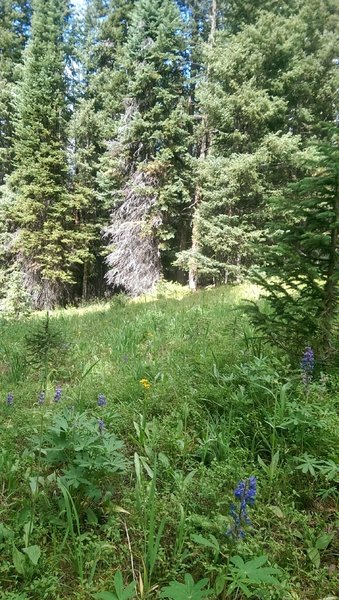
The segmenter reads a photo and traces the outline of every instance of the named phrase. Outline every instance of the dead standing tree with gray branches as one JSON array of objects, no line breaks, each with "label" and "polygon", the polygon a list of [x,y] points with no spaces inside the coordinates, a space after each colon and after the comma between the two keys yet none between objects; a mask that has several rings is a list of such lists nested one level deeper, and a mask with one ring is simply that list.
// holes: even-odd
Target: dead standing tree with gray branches
[{"label": "dead standing tree with gray branches", "polygon": [[123,190],[124,200],[111,214],[111,223],[105,233],[113,249],[106,259],[109,269],[106,277],[109,284],[118,287],[122,287],[125,291],[134,296],[151,290],[160,277],[161,271],[160,257],[156,232],[157,228],[161,226],[161,217],[157,214],[151,214],[156,202],[155,182],[151,180],[150,176],[140,171],[135,171]]}]

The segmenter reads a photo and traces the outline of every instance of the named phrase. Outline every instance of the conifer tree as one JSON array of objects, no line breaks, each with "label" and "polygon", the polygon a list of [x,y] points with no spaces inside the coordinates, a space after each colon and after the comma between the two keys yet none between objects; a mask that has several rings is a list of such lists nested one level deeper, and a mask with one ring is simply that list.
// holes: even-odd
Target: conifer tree
[{"label": "conifer tree", "polygon": [[[336,55],[336,20],[333,2],[312,2],[306,3],[279,3],[279,7],[257,13],[255,22],[243,25],[242,29],[232,34],[232,24],[223,23],[226,31],[218,35],[215,45],[207,47],[208,79],[198,87],[202,114],[206,115],[207,130],[213,134],[208,156],[200,162],[198,178],[201,194],[196,213],[195,237],[199,249],[193,254],[202,281],[219,283],[238,279],[254,260],[255,245],[265,221],[265,197],[273,191],[284,187],[286,181],[302,175],[299,151],[312,136],[320,135],[318,124],[321,120],[330,122],[334,117],[334,102],[327,100],[334,97],[338,85],[333,60]],[[178,257],[189,269],[192,251]]]},{"label": "conifer tree", "polygon": [[163,265],[169,264],[180,237],[179,216],[184,214],[189,202],[189,187],[188,126],[189,118],[185,91],[184,64],[185,45],[182,21],[178,10],[172,0],[137,0],[132,15],[132,19],[123,53],[122,68],[127,73],[127,86],[123,114],[117,126],[117,135],[111,141],[103,163],[101,175],[102,187],[108,198],[111,194],[113,208],[110,225],[106,233],[113,250],[108,258],[108,281],[115,286],[121,286],[133,295],[150,289],[160,276]]},{"label": "conifer tree", "polygon": [[313,160],[308,163],[308,175],[286,189],[283,196],[278,196],[271,199],[272,220],[261,245],[261,250],[264,260],[263,272],[257,271],[252,278],[266,290],[265,306],[254,305],[251,310],[253,322],[272,341],[293,353],[300,354],[303,347],[310,344],[322,360],[333,359],[338,341],[339,311],[339,138],[337,130],[333,130],[328,142],[316,144]]},{"label": "conifer tree", "polygon": [[8,193],[10,204],[7,217],[13,231],[11,249],[17,266],[22,273],[25,287],[31,295],[34,307],[49,307],[65,298],[69,286],[74,283],[73,270],[76,264],[82,261],[82,232],[76,231],[77,207],[69,191],[69,176],[66,152],[67,144],[66,129],[68,114],[66,94],[67,90],[65,70],[65,37],[69,14],[68,0],[34,0],[31,35],[25,54],[22,79],[18,87],[17,116],[15,131],[15,169],[9,180]]},{"label": "conifer tree", "polygon": [[22,51],[27,40],[30,17],[30,0],[3,0],[0,4],[0,38],[1,42],[0,63],[0,180],[0,187],[4,182],[5,177],[11,170],[12,163],[13,129],[13,89],[18,73],[18,66],[21,60]]},{"label": "conifer tree", "polygon": [[85,299],[90,295],[101,295],[104,283],[103,274],[104,270],[103,241],[100,230],[108,223],[110,202],[105,204],[105,196],[99,192],[98,173],[101,159],[106,149],[106,140],[114,134],[116,122],[120,115],[125,88],[125,76],[121,72],[119,60],[122,45],[126,42],[127,28],[133,0],[115,0],[107,3],[100,0],[87,3],[78,47],[78,62],[80,73],[77,99],[70,127],[70,137],[73,143],[71,158],[73,172],[72,189],[77,199],[83,236],[87,239],[86,248],[82,263],[79,267],[79,293]]},{"label": "conifer tree", "polygon": [[[6,177],[11,173],[13,166],[14,120],[14,93],[15,83],[19,76],[23,49],[27,40],[30,20],[30,13],[31,5],[30,0],[3,0],[0,4],[0,113],[0,286],[1,290],[0,297],[7,294],[8,279],[6,275],[8,259],[8,246],[10,238],[6,222],[6,198],[4,194]],[[14,285],[11,291],[12,297],[20,295],[20,278],[16,276]]]}]

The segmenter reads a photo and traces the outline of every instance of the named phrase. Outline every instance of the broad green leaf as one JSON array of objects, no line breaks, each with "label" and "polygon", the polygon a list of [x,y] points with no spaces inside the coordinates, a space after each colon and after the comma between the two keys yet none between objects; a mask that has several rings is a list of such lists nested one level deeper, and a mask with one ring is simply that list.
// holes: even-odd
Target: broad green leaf
[{"label": "broad green leaf", "polygon": [[124,587],[124,584],[122,575],[121,571],[117,571],[115,574],[114,579],[115,590],[117,597],[118,600],[129,600],[134,596],[135,588],[135,584],[134,582],[130,583],[127,587]]},{"label": "broad green leaf", "polygon": [[211,548],[215,551],[218,552],[220,551],[220,547],[218,542],[216,538],[212,535],[210,535],[210,539],[208,539],[203,536],[199,534],[192,534],[191,539],[202,546]]},{"label": "broad green leaf", "polygon": [[219,573],[216,578],[215,583],[215,591],[217,596],[219,596],[222,592],[224,590],[226,579],[225,575],[221,573]]},{"label": "broad green leaf", "polygon": [[13,547],[12,554],[12,558],[14,566],[16,570],[19,574],[24,575],[25,571],[25,555],[20,552],[14,545]]},{"label": "broad green leaf", "polygon": [[284,518],[284,515],[280,508],[277,506],[269,506],[270,509],[277,518],[282,519]]},{"label": "broad green leaf", "polygon": [[251,570],[256,569],[263,566],[267,561],[267,557],[266,555],[262,555],[258,557],[245,563],[245,566],[247,571]]},{"label": "broad green leaf", "polygon": [[307,550],[307,553],[312,563],[316,568],[319,568],[320,564],[320,555],[319,551],[316,547],[312,547]]},{"label": "broad green leaf", "polygon": [[94,511],[91,508],[87,508],[86,511],[87,520],[89,524],[94,525],[98,524],[98,518]]},{"label": "broad green leaf", "polygon": [[320,550],[323,550],[327,548],[331,542],[335,534],[325,533],[322,535],[316,540],[315,547]]},{"label": "broad green leaf", "polygon": [[242,558],[240,556],[236,555],[237,556],[231,557],[230,561],[239,569],[242,569],[244,566],[244,562]]},{"label": "broad green leaf", "polygon": [[160,597],[163,598],[167,598],[171,600],[200,600],[207,597],[211,595],[214,591],[209,589],[207,590],[202,589],[208,584],[208,579],[203,579],[195,583],[191,575],[186,573],[185,578],[185,583],[183,584],[177,581],[173,581],[161,592]]},{"label": "broad green leaf", "polygon": [[40,546],[36,545],[34,545],[23,549],[23,551],[28,557],[30,561],[33,565],[37,565],[38,562],[41,555],[41,553]]}]

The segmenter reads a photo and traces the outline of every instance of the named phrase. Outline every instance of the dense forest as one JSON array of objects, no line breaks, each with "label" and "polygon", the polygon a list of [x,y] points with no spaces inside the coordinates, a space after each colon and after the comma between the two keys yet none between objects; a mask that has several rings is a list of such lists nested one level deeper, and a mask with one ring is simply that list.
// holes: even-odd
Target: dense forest
[{"label": "dense forest", "polygon": [[0,430],[0,600],[246,600],[334,600],[338,598],[339,382],[339,13],[337,0],[72,0],[0,0]]},{"label": "dense forest", "polygon": [[[326,146],[335,147],[338,85],[338,14],[336,0],[261,0],[254,3],[247,0],[90,0],[80,10],[66,0],[1,0],[1,33],[0,76],[1,292],[3,308],[25,303],[39,309],[96,297],[118,290],[137,295],[150,289],[160,277],[196,286],[240,281],[253,265],[266,264],[260,247],[275,246],[277,231],[299,221],[301,240],[305,218],[286,191],[290,184],[319,173]],[[329,231],[331,218],[329,205],[321,231]]]}]

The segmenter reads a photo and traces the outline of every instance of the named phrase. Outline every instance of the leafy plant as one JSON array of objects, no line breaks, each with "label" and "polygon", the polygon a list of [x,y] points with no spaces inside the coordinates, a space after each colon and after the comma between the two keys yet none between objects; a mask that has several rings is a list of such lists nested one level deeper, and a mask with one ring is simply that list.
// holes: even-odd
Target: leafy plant
[{"label": "leafy plant", "polygon": [[31,565],[35,566],[37,565],[41,555],[41,550],[39,545],[34,545],[23,548],[21,552],[13,544],[12,554],[12,558],[15,569],[19,574],[24,575],[28,574]]},{"label": "leafy plant", "polygon": [[64,357],[67,346],[64,335],[61,330],[55,323],[51,324],[49,313],[47,310],[45,321],[41,323],[30,333],[26,335],[25,340],[27,351],[27,357],[29,362],[36,370],[41,371],[43,384],[43,389],[46,391],[47,383],[51,368],[60,363],[61,357]]},{"label": "leafy plant", "polygon": [[310,536],[306,537],[307,550],[307,554],[310,560],[315,567],[318,568],[320,567],[321,557],[320,551],[326,550],[333,540],[334,534],[330,533],[322,533],[319,537]]},{"label": "leafy plant", "polygon": [[143,512],[144,546],[142,561],[143,565],[143,577],[140,576],[140,586],[143,593],[151,590],[153,574],[158,557],[160,548],[160,544],[163,534],[167,518],[163,517],[157,527],[156,520],[156,463],[153,470],[153,474],[146,500],[146,507]]},{"label": "leafy plant", "polygon": [[121,571],[116,571],[114,578],[114,592],[109,592],[105,591],[97,593],[93,596],[97,600],[130,600],[135,597],[135,583],[133,582],[129,583],[125,588]]},{"label": "leafy plant", "polygon": [[211,534],[210,533],[208,538],[205,537],[199,534],[193,534],[191,537],[194,542],[204,547],[206,547],[212,549],[214,554],[214,561],[218,560],[219,555],[221,552],[220,545],[218,541],[215,537],[215,536]]},{"label": "leafy plant", "polygon": [[67,528],[63,543],[64,546],[69,534],[71,535],[72,543],[73,544],[74,558],[80,580],[83,581],[84,577],[84,561],[79,516],[74,501],[69,491],[62,482],[58,479],[58,486],[62,493],[67,519]]},{"label": "leafy plant", "polygon": [[333,481],[338,482],[339,471],[339,467],[334,461],[330,460],[328,461],[316,459],[316,458],[305,453],[301,456],[296,458],[296,461],[300,464],[295,468],[302,471],[301,472],[306,475],[310,475],[315,478],[319,474],[324,476],[327,481]]},{"label": "leafy plant", "polygon": [[227,578],[231,581],[227,590],[229,594],[242,592],[246,598],[250,598],[257,597],[259,589],[263,586],[269,585],[274,588],[280,588],[280,582],[278,578],[280,574],[280,570],[274,567],[264,566],[268,560],[267,556],[263,555],[246,562],[239,556],[233,556],[230,560],[229,572]]},{"label": "leafy plant", "polygon": [[185,574],[184,584],[177,581],[173,581],[166,587],[162,591],[160,595],[161,598],[167,598],[171,600],[201,600],[202,598],[206,598],[212,595],[213,590],[208,589],[204,589],[208,583],[208,579],[201,579],[196,584],[190,574]]},{"label": "leafy plant", "polygon": [[[85,413],[74,413],[65,409],[62,413],[55,415],[51,423],[42,437],[41,450],[45,464],[56,470],[60,476],[60,480],[65,487],[70,490],[75,490],[89,498],[96,499],[100,498],[104,490],[107,492],[109,479],[113,476],[125,472],[127,463],[122,451],[124,445],[114,434],[107,431],[100,432],[97,419],[90,417]],[[40,443],[38,439],[36,449],[40,450]]]}]

